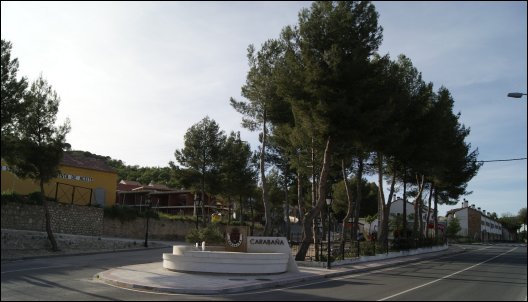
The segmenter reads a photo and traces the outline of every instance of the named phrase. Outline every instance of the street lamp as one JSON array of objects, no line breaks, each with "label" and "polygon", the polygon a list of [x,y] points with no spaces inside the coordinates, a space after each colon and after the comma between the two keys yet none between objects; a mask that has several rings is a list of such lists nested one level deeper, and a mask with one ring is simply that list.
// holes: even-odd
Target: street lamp
[{"label": "street lamp", "polygon": [[145,238],[144,247],[148,247],[148,233],[149,221],[151,204],[150,199],[150,193],[149,193],[145,196],[146,210],[146,229]]},{"label": "street lamp", "polygon": [[332,201],[332,197],[330,193],[329,192],[326,198],[326,203],[328,207],[328,245],[327,249],[328,253],[327,258],[327,269],[329,269],[331,268],[330,255],[331,251],[330,244],[330,235],[331,237],[330,228],[330,214]]},{"label": "street lamp", "polygon": [[228,225],[231,225],[231,216],[232,204],[233,203],[229,202],[228,213]]},{"label": "street lamp", "polygon": [[524,96],[528,95],[526,93],[514,92],[512,93],[508,93],[507,97],[508,95],[508,97],[517,98],[521,98],[524,94]]}]

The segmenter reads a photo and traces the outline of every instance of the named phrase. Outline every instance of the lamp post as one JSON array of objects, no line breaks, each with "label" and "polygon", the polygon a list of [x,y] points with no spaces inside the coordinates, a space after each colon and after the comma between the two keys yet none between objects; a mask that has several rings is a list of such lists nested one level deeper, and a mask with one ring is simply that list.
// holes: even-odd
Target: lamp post
[{"label": "lamp post", "polygon": [[322,214],[317,218],[318,223],[318,227],[319,245],[319,261],[322,261],[323,257],[323,241],[324,229],[323,225]]},{"label": "lamp post", "polygon": [[145,238],[144,247],[148,247],[148,231],[149,225],[150,209],[151,205],[150,200],[150,193],[148,193],[145,198],[146,206],[146,229]]},{"label": "lamp post", "polygon": [[328,207],[328,240],[327,253],[328,251],[327,260],[327,269],[330,269],[331,267],[330,254],[331,252],[330,241],[331,232],[330,234],[330,214],[332,201],[332,197],[330,193],[329,193],[326,198],[326,203]]},{"label": "lamp post", "polygon": [[510,93],[509,92],[507,96],[509,97],[516,98],[521,98],[524,94],[524,96],[528,95],[526,93],[514,92]]},{"label": "lamp post", "polygon": [[231,216],[232,204],[233,203],[229,202],[228,213],[228,225],[231,225]]}]

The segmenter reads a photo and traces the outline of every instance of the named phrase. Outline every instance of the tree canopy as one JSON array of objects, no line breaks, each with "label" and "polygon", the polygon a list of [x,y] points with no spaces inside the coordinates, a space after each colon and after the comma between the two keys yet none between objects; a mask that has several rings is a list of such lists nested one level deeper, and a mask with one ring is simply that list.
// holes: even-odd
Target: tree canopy
[{"label": "tree canopy", "polygon": [[17,58],[11,58],[12,43],[3,39],[1,41],[1,120],[1,153],[3,157],[13,151],[12,147],[13,143],[12,142],[13,138],[16,134],[16,128],[19,122],[19,118],[24,112],[24,105],[23,98],[28,85],[27,80],[24,76],[18,80],[17,76],[19,63]]},{"label": "tree canopy", "polygon": [[[380,239],[382,243],[387,235],[390,204],[395,198],[397,183],[403,184],[405,197],[415,197],[415,216],[420,215],[425,190],[429,190],[430,202],[434,199],[435,204],[451,202],[466,194],[467,183],[475,176],[480,166],[477,162],[478,150],[473,150],[467,140],[469,129],[459,122],[459,114],[453,114],[453,100],[447,88],[442,87],[435,93],[432,83],[427,83],[408,57],[401,55],[395,60],[377,53],[382,40],[382,29],[378,24],[378,14],[371,2],[344,1],[340,2],[314,1],[310,7],[300,11],[297,25],[284,27],[278,38],[267,40],[258,51],[251,44],[248,57],[250,64],[246,85],[242,87],[243,95],[249,102],[230,100],[234,108],[243,115],[242,124],[251,129],[263,129],[260,142],[269,141],[267,129],[272,135],[274,147],[288,164],[280,163],[279,170],[297,169],[297,177],[310,173],[305,166],[313,167],[312,177],[313,201],[304,217],[303,242],[296,259],[303,260],[308,244],[316,238],[312,229],[313,220],[323,207],[326,194],[339,177],[339,162],[343,162],[343,170],[349,169],[344,163],[357,162],[356,179],[362,179],[362,172],[378,174],[378,215],[381,225]],[[358,202],[349,201],[347,215],[361,208],[361,189],[353,193]],[[415,224],[414,235],[425,233],[425,224]],[[385,198],[384,179],[389,182],[389,196]],[[265,179],[265,169],[261,167],[261,179]],[[375,172],[370,167],[377,166]]]}]

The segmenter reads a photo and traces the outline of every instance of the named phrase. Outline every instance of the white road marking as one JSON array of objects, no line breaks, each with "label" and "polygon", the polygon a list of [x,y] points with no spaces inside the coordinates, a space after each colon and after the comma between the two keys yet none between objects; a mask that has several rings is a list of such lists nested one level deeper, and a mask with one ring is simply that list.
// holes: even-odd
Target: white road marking
[{"label": "white road marking", "polygon": [[65,265],[61,265],[57,266],[53,266],[37,267],[22,269],[6,271],[1,272],[1,274],[11,273],[16,272],[28,271],[44,269],[51,268],[68,267]]},{"label": "white road marking", "polygon": [[451,274],[438,279],[432,281],[401,292],[384,298],[377,301],[384,301],[392,298],[406,293],[420,288],[437,282],[455,275],[485,263],[504,255],[513,251],[518,248],[514,248],[508,251],[493,257],[487,260],[471,266],[464,269]]}]

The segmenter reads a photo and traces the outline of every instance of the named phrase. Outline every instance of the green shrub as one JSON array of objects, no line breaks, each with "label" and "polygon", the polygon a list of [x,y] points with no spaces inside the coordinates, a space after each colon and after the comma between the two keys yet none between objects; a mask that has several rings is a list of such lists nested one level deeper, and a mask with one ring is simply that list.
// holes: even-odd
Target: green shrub
[{"label": "green shrub", "polygon": [[186,242],[193,243],[205,241],[207,244],[218,243],[224,243],[224,235],[217,226],[211,224],[204,228],[196,229],[191,230],[186,236]]},{"label": "green shrub", "polygon": [[104,217],[110,218],[113,219],[118,219],[122,222],[129,221],[136,219],[138,216],[138,211],[132,208],[117,206],[115,205],[111,207],[105,207],[104,210]]},{"label": "green shrub", "polygon": [[22,195],[15,193],[11,191],[3,191],[1,197],[2,202],[22,203],[27,204],[42,205],[42,201],[40,198],[40,192],[37,191],[32,193],[28,195]]},{"label": "green shrub", "polygon": [[159,216],[157,212],[151,209],[147,209],[149,210],[144,210],[140,212],[138,211],[136,211],[138,217],[147,218],[147,217],[157,219],[159,219]]},{"label": "green shrub", "polygon": [[22,202],[24,201],[22,196],[11,191],[2,191],[1,196],[2,203],[3,202]]},{"label": "green shrub", "polygon": [[185,215],[181,215],[175,214],[177,215],[164,213],[159,211],[158,216],[161,218],[179,221],[188,222],[193,222],[195,221],[195,217],[193,216]]},{"label": "green shrub", "polygon": [[376,242],[374,241],[363,241],[361,242],[360,243],[360,251],[361,255],[366,256],[371,256],[376,255]]}]

